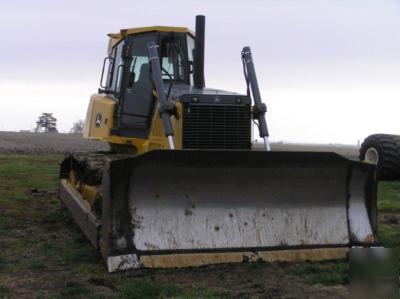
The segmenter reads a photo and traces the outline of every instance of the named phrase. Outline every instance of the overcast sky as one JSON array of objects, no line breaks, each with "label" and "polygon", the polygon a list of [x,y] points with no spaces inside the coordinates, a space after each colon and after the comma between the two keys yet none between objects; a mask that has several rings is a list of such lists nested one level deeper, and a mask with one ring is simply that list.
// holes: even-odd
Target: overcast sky
[{"label": "overcast sky", "polygon": [[67,0],[5,1],[0,2],[0,89],[1,95],[0,130],[13,130],[32,129],[40,112],[53,112],[57,118],[60,131],[68,131],[74,121],[84,118],[90,95],[97,91],[103,59],[109,42],[106,34],[124,28],[158,25],[185,26],[194,29],[195,14],[206,14],[206,42],[205,73],[207,86],[239,92],[245,92],[240,55],[243,46],[251,46],[263,99],[268,107],[267,119],[272,141],[339,143],[354,144],[368,135],[375,132],[400,133],[400,0],[319,0],[219,1],[213,0],[187,1],[83,1]]}]

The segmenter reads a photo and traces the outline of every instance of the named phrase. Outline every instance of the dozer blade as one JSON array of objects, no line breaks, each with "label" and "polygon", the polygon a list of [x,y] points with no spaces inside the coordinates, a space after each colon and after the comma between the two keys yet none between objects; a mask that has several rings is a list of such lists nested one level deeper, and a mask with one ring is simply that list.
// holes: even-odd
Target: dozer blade
[{"label": "dozer blade", "polygon": [[196,266],[210,263],[237,262],[249,260],[279,261],[336,259],[345,257],[348,248],[353,245],[368,246],[375,243],[376,217],[376,183],[374,166],[346,159],[334,153],[304,152],[213,151],[208,150],[155,150],[139,156],[107,161],[103,176],[103,212],[101,226],[100,248],[110,271],[141,267],[167,267]]}]

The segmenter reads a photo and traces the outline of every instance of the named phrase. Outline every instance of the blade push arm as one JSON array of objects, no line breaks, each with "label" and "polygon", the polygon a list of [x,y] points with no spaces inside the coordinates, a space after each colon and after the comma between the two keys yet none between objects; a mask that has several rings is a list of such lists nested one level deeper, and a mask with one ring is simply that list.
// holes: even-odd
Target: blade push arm
[{"label": "blade push arm", "polygon": [[159,58],[156,43],[153,41],[148,44],[148,51],[149,61],[151,65],[153,82],[155,87],[160,105],[160,117],[162,118],[164,129],[165,134],[168,139],[170,149],[175,149],[173,138],[173,131],[170,118],[174,111],[174,104],[167,100],[164,88]]},{"label": "blade push arm", "polygon": [[254,115],[253,117],[258,120],[258,125],[260,137],[264,139],[265,147],[267,151],[271,151],[268,139],[269,135],[265,116],[266,110],[266,105],[262,102],[257,80],[256,74],[251,52],[250,47],[244,47],[242,51],[242,58],[244,69],[245,76],[247,84],[250,85],[254,103],[253,111]]}]

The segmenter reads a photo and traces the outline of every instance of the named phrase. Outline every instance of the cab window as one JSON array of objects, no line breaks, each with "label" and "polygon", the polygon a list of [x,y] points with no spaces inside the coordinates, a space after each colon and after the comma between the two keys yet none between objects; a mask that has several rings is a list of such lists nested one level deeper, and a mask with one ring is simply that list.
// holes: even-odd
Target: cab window
[{"label": "cab window", "polygon": [[161,39],[160,43],[161,47],[160,52],[160,56],[162,71],[162,78],[165,80],[181,81],[182,82],[189,83],[188,67],[187,62],[187,50],[185,34],[177,33],[160,33]]}]

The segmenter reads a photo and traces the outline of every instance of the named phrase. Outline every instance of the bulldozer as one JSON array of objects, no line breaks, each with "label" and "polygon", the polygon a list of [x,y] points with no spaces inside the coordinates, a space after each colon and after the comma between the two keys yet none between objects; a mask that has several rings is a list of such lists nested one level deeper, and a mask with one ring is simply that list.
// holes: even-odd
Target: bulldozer
[{"label": "bulldozer", "polygon": [[[87,112],[84,137],[107,141],[111,151],[69,155],[62,161],[60,173],[59,198],[93,246],[100,251],[109,272],[146,267],[184,267],[231,262],[325,260],[345,258],[351,246],[369,246],[377,243],[376,173],[374,165],[350,160],[332,152],[285,152],[271,151],[266,118],[266,106],[262,101],[250,47],[243,47],[241,55],[247,92],[238,93],[206,88],[204,72],[205,16],[196,16],[195,33],[184,27],[169,27],[161,26],[126,29],[114,34],[109,34],[109,46],[103,65],[98,93],[91,96]],[[253,122],[257,127],[263,146],[262,150],[255,150],[253,138]]]}]

